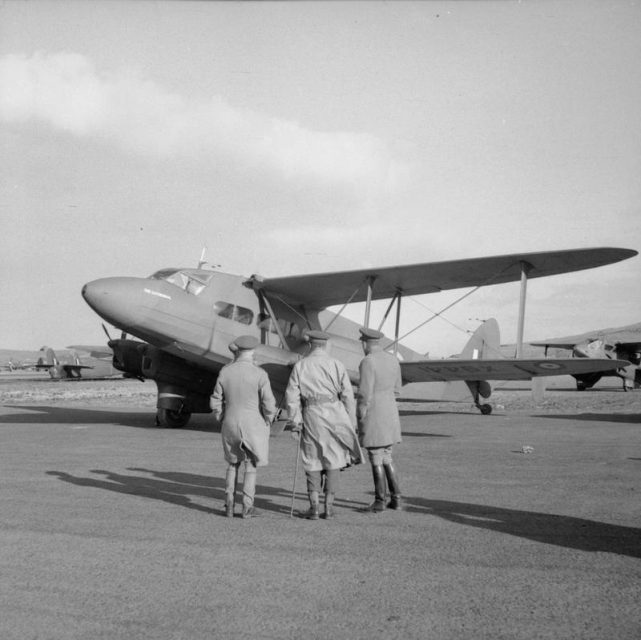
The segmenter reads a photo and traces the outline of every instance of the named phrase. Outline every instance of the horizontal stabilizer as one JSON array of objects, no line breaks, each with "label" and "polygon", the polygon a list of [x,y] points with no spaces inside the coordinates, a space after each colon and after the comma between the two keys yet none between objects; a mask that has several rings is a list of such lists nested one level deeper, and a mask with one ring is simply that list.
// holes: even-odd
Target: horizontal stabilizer
[{"label": "horizontal stabilizer", "polygon": [[93,369],[94,367],[86,365],[67,364],[63,364],[62,367],[66,372],[77,372],[83,369]]}]

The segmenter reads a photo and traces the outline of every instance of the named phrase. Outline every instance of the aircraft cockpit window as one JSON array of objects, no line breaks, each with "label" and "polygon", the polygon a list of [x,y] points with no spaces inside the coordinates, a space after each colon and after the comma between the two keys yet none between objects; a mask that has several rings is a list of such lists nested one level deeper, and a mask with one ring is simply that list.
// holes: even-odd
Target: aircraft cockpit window
[{"label": "aircraft cockpit window", "polygon": [[174,269],[166,269],[157,272],[150,276],[150,279],[163,280],[180,288],[188,293],[195,295],[199,295],[206,286],[212,275],[199,275]]},{"label": "aircraft cockpit window", "polygon": [[217,301],[214,305],[214,313],[220,317],[230,319],[245,325],[251,325],[255,314],[249,309],[221,301]]}]

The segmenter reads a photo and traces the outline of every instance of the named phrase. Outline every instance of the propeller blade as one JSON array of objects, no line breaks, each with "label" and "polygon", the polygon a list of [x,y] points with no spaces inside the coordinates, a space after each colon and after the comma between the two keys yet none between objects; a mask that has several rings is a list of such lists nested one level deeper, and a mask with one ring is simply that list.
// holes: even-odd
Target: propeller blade
[{"label": "propeller blade", "polygon": [[110,335],[104,323],[101,323],[101,325],[109,341],[111,341],[112,340]]}]

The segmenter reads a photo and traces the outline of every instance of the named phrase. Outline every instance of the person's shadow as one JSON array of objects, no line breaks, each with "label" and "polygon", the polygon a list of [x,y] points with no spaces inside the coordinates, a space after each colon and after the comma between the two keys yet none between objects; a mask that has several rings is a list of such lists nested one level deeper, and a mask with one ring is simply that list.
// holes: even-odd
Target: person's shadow
[{"label": "person's shadow", "polygon": [[409,497],[404,499],[406,511],[417,514],[432,515],[459,524],[498,532],[548,544],[585,551],[613,553],[637,558],[641,558],[641,529],[567,516],[442,500],[432,500],[421,497]]},{"label": "person's shadow", "polygon": [[[89,476],[85,477],[73,475],[63,471],[54,470],[46,471],[47,475],[55,476],[62,481],[79,486],[97,488],[118,493],[143,497],[162,501],[211,514],[224,515],[225,481],[221,478],[177,472],[163,472],[140,468],[129,468],[130,471],[149,475],[121,474],[99,469],[90,470],[96,477]],[[291,493],[285,489],[258,484],[256,491],[256,496],[254,504],[257,509],[278,514],[290,514],[290,508],[286,506],[287,498],[291,499]],[[199,503],[198,498],[220,501],[220,508],[212,508]],[[241,471],[238,485],[237,502],[241,501],[242,483],[243,476]]]}]

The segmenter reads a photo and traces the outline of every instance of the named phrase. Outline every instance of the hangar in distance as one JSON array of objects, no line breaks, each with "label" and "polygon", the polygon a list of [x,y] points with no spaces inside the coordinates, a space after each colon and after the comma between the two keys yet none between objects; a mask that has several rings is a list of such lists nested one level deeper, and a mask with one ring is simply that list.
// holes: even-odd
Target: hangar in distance
[{"label": "hangar in distance", "polygon": [[[219,370],[232,358],[227,345],[241,334],[253,334],[262,342],[256,352],[256,362],[266,370],[277,398],[281,398],[293,363],[306,352],[305,332],[312,329],[326,330],[332,337],[332,354],[344,362],[354,385],[358,385],[358,366],[363,354],[356,324],[340,315],[347,304],[365,301],[364,326],[371,326],[371,301],[390,299],[380,327],[395,307],[395,336],[385,347],[399,355],[404,383],[439,383],[441,395],[443,384],[464,384],[469,398],[486,414],[492,407],[481,401],[492,393],[488,380],[522,380],[534,377],[600,371],[628,364],[601,359],[578,359],[520,358],[504,359],[483,348],[485,329],[477,338],[478,344],[467,357],[450,360],[430,360],[398,343],[402,297],[468,287],[478,287],[520,281],[518,341],[522,342],[527,280],[612,264],[637,255],[635,250],[608,247],[516,254],[338,272],[267,278],[256,275],[246,277],[200,268],[164,268],[147,277],[109,277],[86,283],[81,292],[86,302],[103,319],[138,340],[123,337],[108,341],[114,355],[114,365],[127,375],[154,380],[158,387],[157,416],[160,425],[179,427],[186,425],[193,413],[209,413],[209,401]],[[344,305],[339,313],[329,312],[328,307]]]}]

